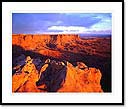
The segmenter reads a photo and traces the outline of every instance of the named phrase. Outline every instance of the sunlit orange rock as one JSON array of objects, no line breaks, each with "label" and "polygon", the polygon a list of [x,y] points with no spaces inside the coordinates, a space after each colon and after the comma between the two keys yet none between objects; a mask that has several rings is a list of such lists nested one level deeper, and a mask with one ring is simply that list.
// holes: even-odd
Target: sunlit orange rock
[{"label": "sunlit orange rock", "polygon": [[[111,69],[109,68],[110,62],[110,58],[107,58],[111,56],[110,51],[111,50],[110,45],[110,38],[97,38],[83,39],[78,36],[80,35],[72,34],[60,34],[56,35],[44,34],[33,34],[35,35],[29,34],[13,34],[12,36],[12,40],[14,59],[16,54],[16,59],[19,55],[23,54],[25,56],[29,55],[33,57],[36,54],[35,58],[39,56],[43,59],[40,63],[42,67],[39,66],[38,70],[37,71],[37,66],[33,63],[31,58],[31,64],[25,64],[23,68],[19,65],[14,61],[14,65],[16,64],[17,65],[13,66],[14,70],[18,69],[22,69],[20,73],[19,74],[15,73],[12,78],[12,91],[15,92],[53,92],[101,92],[103,91],[101,87],[101,79],[104,73],[105,72],[107,72],[106,68]],[[53,58],[51,59],[55,58],[55,63],[52,59],[52,61],[48,63],[47,64],[42,62],[44,62],[44,58]],[[40,81],[38,80],[43,80],[42,84],[38,86],[37,85],[37,81]],[[88,63],[94,67],[95,68],[89,68]],[[68,61],[66,62],[68,63],[61,62],[64,60]],[[104,68],[103,69],[99,68],[99,67],[103,66]],[[56,60],[60,60],[62,61],[58,62]],[[104,72],[101,73],[101,71],[105,71]],[[106,78],[105,75],[104,78]],[[86,62],[87,59],[87,63]]]},{"label": "sunlit orange rock", "polygon": [[82,70],[77,67],[77,68],[74,67],[69,63],[67,67],[67,73],[65,83],[64,82],[63,87],[58,90],[58,92],[103,92],[103,91],[100,84],[101,77],[101,73],[100,70],[94,68],[90,68],[88,69]]},{"label": "sunlit orange rock", "polygon": [[38,81],[39,77],[38,70],[37,72],[35,65],[31,62],[33,61],[29,55],[26,59],[26,63],[19,74],[17,74],[17,73],[13,75],[12,80],[12,92],[37,92],[39,91],[36,86],[36,81]]},{"label": "sunlit orange rock", "polygon": [[20,73],[22,74],[14,74],[12,77],[12,92],[17,92],[20,87],[27,81],[28,77],[26,74]]},{"label": "sunlit orange rock", "polygon": [[12,91],[15,92],[103,92],[102,87],[101,89],[100,81],[102,76],[100,70],[95,68],[88,68],[84,63],[80,62],[78,62],[78,66],[74,67],[72,64],[67,61],[68,62],[63,62],[47,59],[42,67],[39,74],[35,66],[32,62],[32,60],[29,55],[26,59],[26,63],[24,67],[22,69],[20,74],[15,74],[13,75],[12,84]]},{"label": "sunlit orange rock", "polygon": [[[44,73],[41,75],[39,81],[37,82],[38,86],[43,88],[44,86],[48,88],[47,92],[48,91],[53,92],[103,92],[103,91],[100,84],[101,76],[102,76],[100,70],[99,70],[95,68],[89,68],[85,67],[85,69],[81,69],[77,66],[78,67],[75,67],[70,63],[69,62],[65,63],[61,62],[57,62],[53,60],[48,64],[45,64],[42,68]],[[60,65],[58,64],[61,63]],[[47,79],[50,78],[52,79]],[[81,61],[80,63],[82,63]],[[47,66],[47,70],[46,68]],[[45,71],[44,69],[45,67]]]}]

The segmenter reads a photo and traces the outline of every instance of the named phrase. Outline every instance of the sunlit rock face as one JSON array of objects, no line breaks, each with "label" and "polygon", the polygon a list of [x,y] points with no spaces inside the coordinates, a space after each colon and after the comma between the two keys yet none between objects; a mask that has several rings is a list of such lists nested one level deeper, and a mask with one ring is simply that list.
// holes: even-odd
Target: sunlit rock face
[{"label": "sunlit rock face", "polygon": [[79,36],[74,34],[75,35],[71,34],[65,34],[51,35],[47,34],[41,35],[32,35],[26,34],[28,35],[24,34],[26,35],[22,34],[13,34],[12,37],[13,37],[12,40],[12,44],[15,45],[19,45],[26,49],[36,49],[36,47],[45,47],[54,48],[58,47],[63,46],[68,42],[68,43],[73,42],[74,42],[79,39]]},{"label": "sunlit rock face", "polygon": [[59,35],[30,35],[26,34],[28,35],[20,34],[16,34],[12,35],[12,44],[18,46],[22,47],[24,50],[28,50],[39,53],[46,56],[50,56],[55,58],[59,57],[57,58],[61,58],[63,57],[65,53],[58,51],[61,50],[67,49],[66,48],[66,44],[71,43],[71,44],[77,42],[75,41],[79,39],[79,36],[77,35],[66,34],[65,36],[65,34]]},{"label": "sunlit rock face", "polygon": [[[73,34],[59,34],[55,35],[45,34],[33,34],[35,35],[29,34],[13,34],[12,37],[12,58],[13,56],[12,65],[13,69],[12,70],[12,91],[15,92],[97,92],[110,91],[111,89],[111,46],[111,42],[110,38],[89,38],[82,39],[79,35]],[[29,66],[26,62],[28,56],[32,57],[31,58],[31,63]],[[24,69],[27,69],[26,72],[30,72],[29,69],[34,73],[25,73]]]},{"label": "sunlit rock face", "polygon": [[61,62],[63,61],[58,61],[47,59],[43,64],[39,72],[38,69],[37,71],[35,64],[34,66],[33,59],[32,60],[30,56],[27,56],[25,61],[25,65],[23,66],[21,70],[20,69],[19,71],[20,67],[17,67],[16,71],[12,77],[12,92],[103,92],[102,87],[101,89],[100,81],[102,76],[100,70],[95,68],[88,68],[84,63],[80,62],[78,62],[78,64],[76,67],[67,61]]}]

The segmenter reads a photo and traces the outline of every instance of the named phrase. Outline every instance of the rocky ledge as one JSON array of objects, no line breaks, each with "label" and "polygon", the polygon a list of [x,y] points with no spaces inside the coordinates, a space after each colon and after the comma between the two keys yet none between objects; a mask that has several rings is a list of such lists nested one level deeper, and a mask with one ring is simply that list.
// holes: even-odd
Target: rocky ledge
[{"label": "rocky ledge", "polygon": [[[22,60],[18,63],[17,62],[17,66],[13,67],[12,84],[12,92],[103,92],[100,83],[102,75],[99,69],[93,68],[88,67],[85,63],[81,62],[77,62],[77,64],[78,65],[74,66],[70,63],[67,61],[59,61],[48,59],[45,60],[45,62],[39,61],[39,59],[32,59],[30,58],[32,57],[28,56],[23,58],[26,58]],[[20,60],[20,56],[19,58],[16,60]]]}]

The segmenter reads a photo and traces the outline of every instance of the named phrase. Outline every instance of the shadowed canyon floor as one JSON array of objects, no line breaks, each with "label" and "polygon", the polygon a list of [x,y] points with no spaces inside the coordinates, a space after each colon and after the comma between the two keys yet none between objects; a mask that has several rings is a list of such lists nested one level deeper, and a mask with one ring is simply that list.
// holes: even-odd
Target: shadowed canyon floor
[{"label": "shadowed canyon floor", "polygon": [[[79,37],[78,35],[69,34],[49,35],[31,35],[17,34],[13,34],[12,39],[12,56],[13,60],[12,91],[15,92],[103,92],[101,91],[107,92],[111,92],[111,39],[110,37],[100,38],[88,38],[84,39]],[[29,60],[30,62],[27,61]]]}]

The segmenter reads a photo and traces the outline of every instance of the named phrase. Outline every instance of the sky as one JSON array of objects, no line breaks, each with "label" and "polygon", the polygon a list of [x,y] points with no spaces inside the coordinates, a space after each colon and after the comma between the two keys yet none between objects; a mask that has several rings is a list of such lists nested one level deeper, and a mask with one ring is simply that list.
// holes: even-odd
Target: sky
[{"label": "sky", "polygon": [[13,13],[12,16],[12,33],[15,34],[111,34],[112,30],[112,14],[110,13]]}]

